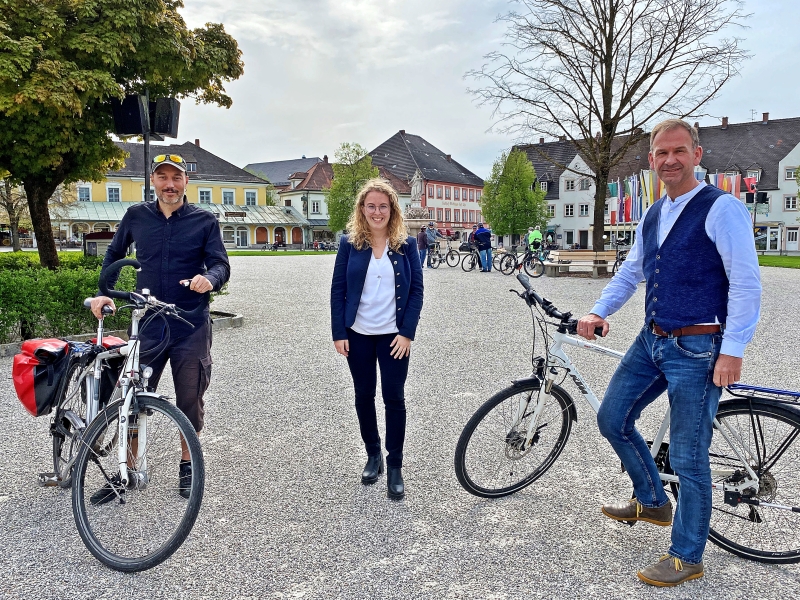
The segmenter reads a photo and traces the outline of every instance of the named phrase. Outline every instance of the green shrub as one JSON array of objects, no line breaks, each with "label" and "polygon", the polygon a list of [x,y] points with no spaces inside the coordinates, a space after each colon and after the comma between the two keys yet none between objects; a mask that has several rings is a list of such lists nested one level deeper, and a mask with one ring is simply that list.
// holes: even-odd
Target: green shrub
[{"label": "green shrub", "polygon": [[[0,271],[7,270],[15,270],[35,268],[41,268],[38,253],[34,252],[21,252],[6,252],[0,253]],[[104,256],[84,256],[82,252],[59,252],[60,269],[72,269],[81,268],[94,269],[102,266]]]},{"label": "green shrub", "polygon": [[[97,322],[90,311],[83,306],[84,299],[96,295],[100,269],[77,268],[64,268],[54,271],[38,268],[0,270],[0,344],[35,337],[63,337],[80,333],[88,333],[96,330]],[[130,321],[130,311],[106,318],[106,328],[110,330],[126,328]],[[134,288],[135,274],[132,268],[126,268],[121,275],[116,288],[130,290]]]}]

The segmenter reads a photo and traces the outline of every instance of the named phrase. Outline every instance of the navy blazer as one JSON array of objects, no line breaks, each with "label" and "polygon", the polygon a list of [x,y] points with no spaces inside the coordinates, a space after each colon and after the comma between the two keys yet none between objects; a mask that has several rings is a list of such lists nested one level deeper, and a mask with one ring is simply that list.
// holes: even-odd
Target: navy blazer
[{"label": "navy blazer", "polygon": [[[355,321],[372,252],[369,246],[359,251],[351,244],[346,236],[342,236],[334,268],[331,291],[331,321],[333,341],[348,339],[346,329],[352,326]],[[395,274],[397,315],[396,322],[399,334],[413,340],[423,304],[423,276],[415,237],[408,237],[397,252],[388,247],[387,252],[394,267]]]}]

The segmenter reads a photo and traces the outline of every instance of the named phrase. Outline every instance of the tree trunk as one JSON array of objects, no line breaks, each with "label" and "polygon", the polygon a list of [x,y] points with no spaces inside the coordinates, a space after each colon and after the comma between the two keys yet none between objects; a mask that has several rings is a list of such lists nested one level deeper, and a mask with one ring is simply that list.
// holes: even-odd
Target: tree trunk
[{"label": "tree trunk", "polygon": [[36,237],[41,266],[53,270],[59,266],[59,260],[56,245],[53,237],[50,216],[48,206],[49,200],[60,182],[44,181],[31,178],[24,181],[24,188],[26,192],[30,215]]},{"label": "tree trunk", "polygon": [[[596,175],[596,186],[595,193],[593,223],[594,227],[592,239],[593,250],[597,252],[605,250],[605,207],[607,195],[608,172],[600,170]],[[605,268],[598,268],[598,274],[606,274]]]},{"label": "tree trunk", "polygon": [[21,251],[21,247],[19,235],[19,216],[16,214],[13,215],[9,214],[9,223],[11,230],[12,251],[16,252]]}]

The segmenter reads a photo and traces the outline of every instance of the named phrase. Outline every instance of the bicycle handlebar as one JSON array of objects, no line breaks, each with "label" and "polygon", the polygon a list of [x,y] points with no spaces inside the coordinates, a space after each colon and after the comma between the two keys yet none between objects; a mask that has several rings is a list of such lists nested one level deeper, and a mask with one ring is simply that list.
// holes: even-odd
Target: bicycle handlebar
[{"label": "bicycle handlebar", "polygon": [[[578,320],[572,318],[572,313],[568,311],[563,313],[556,308],[550,301],[536,293],[531,284],[527,275],[520,273],[516,277],[526,290],[524,294],[519,294],[527,302],[529,306],[535,304],[541,307],[545,314],[560,321],[570,334],[577,334],[577,326]],[[597,337],[603,337],[603,327],[596,327],[594,332]]]},{"label": "bicycle handlebar", "polygon": [[104,296],[125,300],[130,300],[130,292],[120,291],[108,288],[107,281],[110,275],[118,273],[125,266],[133,266],[137,271],[141,269],[140,263],[133,259],[122,259],[113,263],[101,272],[98,284],[99,289]]}]

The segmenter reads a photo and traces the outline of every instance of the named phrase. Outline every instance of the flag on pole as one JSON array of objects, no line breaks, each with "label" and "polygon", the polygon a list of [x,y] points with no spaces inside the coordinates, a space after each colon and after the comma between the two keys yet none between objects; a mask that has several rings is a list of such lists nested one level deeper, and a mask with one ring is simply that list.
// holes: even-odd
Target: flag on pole
[{"label": "flag on pole", "polygon": [[618,180],[618,196],[619,200],[618,207],[618,222],[623,223],[627,221],[625,219],[627,210],[626,209],[626,202],[624,185],[620,184],[619,179]]},{"label": "flag on pole", "polygon": [[747,177],[743,179],[748,192],[753,193],[756,191],[757,179],[756,177]]}]

